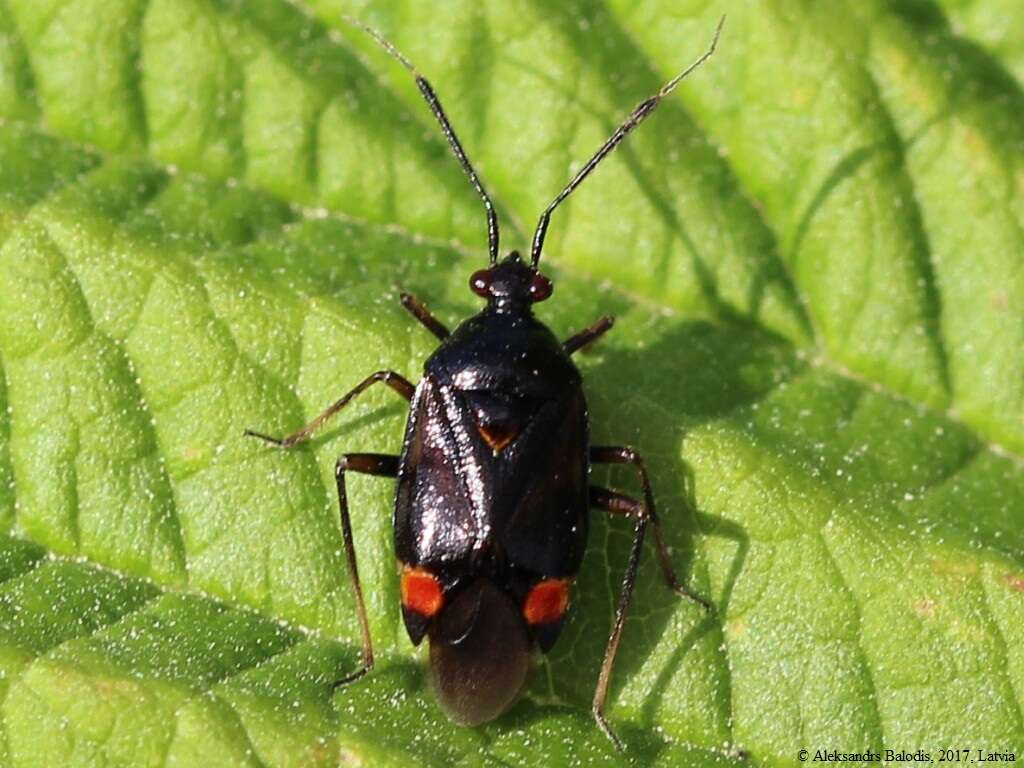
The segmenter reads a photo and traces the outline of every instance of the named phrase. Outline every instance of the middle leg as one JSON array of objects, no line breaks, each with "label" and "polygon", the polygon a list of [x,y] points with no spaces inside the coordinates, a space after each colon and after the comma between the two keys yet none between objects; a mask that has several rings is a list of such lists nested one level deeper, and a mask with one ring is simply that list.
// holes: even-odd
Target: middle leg
[{"label": "middle leg", "polygon": [[275,437],[249,429],[245,429],[244,436],[257,438],[278,447],[287,449],[310,438],[319,428],[348,405],[351,401],[375,383],[382,382],[408,401],[412,399],[415,389],[414,385],[398,373],[388,370],[381,370],[370,375],[311,422],[288,436],[281,438]]},{"label": "middle leg", "polygon": [[415,296],[406,292],[402,292],[400,296],[403,307],[411,314],[437,338],[442,341],[448,338],[450,332],[447,327],[436,318],[425,305]]},{"label": "middle leg", "polygon": [[399,456],[369,453],[349,453],[341,456],[336,463],[335,473],[342,533],[347,566],[353,589],[361,635],[362,649],[362,664],[358,669],[334,683],[335,688],[354,681],[363,676],[373,668],[374,660],[371,635],[360,581],[348,507],[345,479],[345,471],[351,471],[372,475],[397,478],[399,466]]}]

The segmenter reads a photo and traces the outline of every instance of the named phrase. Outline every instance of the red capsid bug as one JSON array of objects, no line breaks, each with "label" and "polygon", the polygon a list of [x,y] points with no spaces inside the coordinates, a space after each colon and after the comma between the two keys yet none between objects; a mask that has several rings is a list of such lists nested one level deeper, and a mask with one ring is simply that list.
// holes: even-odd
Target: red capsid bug
[{"label": "red capsid bug", "polygon": [[[244,433],[286,449],[301,443],[374,383],[383,383],[411,404],[400,456],[347,452],[336,461],[336,480],[343,540],[361,630],[362,665],[334,687],[357,680],[373,668],[374,656],[348,512],[345,479],[346,471],[398,478],[393,520],[396,552],[401,572],[401,609],[408,635],[415,645],[429,638],[429,677],[441,708],[458,724],[474,725],[494,719],[510,707],[526,683],[533,651],[547,652],[556,641],[565,618],[571,585],[579,572],[587,540],[591,507],[634,518],[634,537],[592,704],[595,721],[620,751],[624,747],[603,715],[608,685],[637,574],[646,528],[651,525],[662,574],[673,591],[709,609],[710,604],[684,587],[674,572],[664,540],[644,459],[628,447],[590,446],[588,413],[580,375],[570,355],[608,332],[614,319],[607,315],[561,343],[533,314],[532,305],[550,298],[553,284],[537,269],[551,214],[601,162],[687,75],[713,55],[725,19],[721,19],[707,52],[638,106],[540,215],[527,265],[514,250],[499,262],[498,214],[452,127],[432,86],[395,47],[373,30],[351,19],[408,69],[486,210],[490,265],[470,276],[470,288],[487,306],[451,332],[413,295],[402,293],[402,305],[442,343],[426,362],[417,386],[393,370],[370,375],[306,426],[281,439],[249,430]],[[644,490],[642,500],[589,483],[591,464],[631,464]]]}]

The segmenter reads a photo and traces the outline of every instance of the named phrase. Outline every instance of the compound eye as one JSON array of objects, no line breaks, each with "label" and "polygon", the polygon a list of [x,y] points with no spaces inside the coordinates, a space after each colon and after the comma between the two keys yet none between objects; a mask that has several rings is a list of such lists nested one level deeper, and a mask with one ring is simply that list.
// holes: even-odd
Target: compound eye
[{"label": "compound eye", "polygon": [[492,279],[492,275],[489,269],[477,270],[472,274],[469,283],[471,290],[477,295],[483,298],[488,298],[490,295],[490,291]]},{"label": "compound eye", "polygon": [[552,285],[549,279],[540,273],[536,273],[532,278],[529,290],[531,300],[535,302],[540,302],[545,300],[550,297],[553,289]]}]

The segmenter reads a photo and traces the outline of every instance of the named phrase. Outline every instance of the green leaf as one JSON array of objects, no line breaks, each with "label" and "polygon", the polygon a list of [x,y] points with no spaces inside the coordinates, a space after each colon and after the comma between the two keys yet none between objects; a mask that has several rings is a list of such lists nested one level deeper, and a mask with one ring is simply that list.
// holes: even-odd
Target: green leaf
[{"label": "green leaf", "polygon": [[[316,0],[0,0],[0,766],[117,765],[729,765],[796,765],[799,749],[848,751],[959,748],[1024,751],[1024,652],[1016,641],[1024,616],[1024,98],[1016,6],[1007,0],[742,3],[512,2],[426,4]],[[354,477],[349,499],[379,665],[365,680],[334,692],[331,683],[357,666],[358,635],[337,520],[332,464],[342,450],[398,451],[405,409],[389,392],[371,390],[310,445],[283,453],[241,438],[245,426],[282,434],[306,422],[371,371],[390,367],[415,379],[434,341],[398,307],[396,286],[417,292],[450,325],[476,310],[465,280],[485,259],[483,213],[406,72],[340,16],[350,12],[386,33],[429,77],[500,207],[505,246],[524,248],[538,213],[631,108],[704,50],[722,10],[729,16],[718,53],[653,115],[554,216],[544,260],[557,292],[538,312],[563,337],[609,312],[619,316],[614,332],[581,356],[595,442],[631,444],[647,457],[674,561],[691,585],[717,605],[710,615],[672,597],[647,550],[613,678],[608,713],[629,748],[619,757],[591,720],[590,705],[630,543],[630,525],[596,514],[568,628],[517,707],[494,723],[472,730],[450,724],[435,706],[400,620],[390,517],[392,484]],[[635,492],[630,473],[595,471],[596,479]]]}]

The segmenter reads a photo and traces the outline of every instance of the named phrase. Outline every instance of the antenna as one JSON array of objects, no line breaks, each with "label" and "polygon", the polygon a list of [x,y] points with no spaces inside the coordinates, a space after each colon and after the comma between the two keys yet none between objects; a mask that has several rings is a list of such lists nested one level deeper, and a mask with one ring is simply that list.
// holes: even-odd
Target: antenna
[{"label": "antenna", "polygon": [[371,36],[382,48],[405,67],[413,76],[420,91],[438,122],[453,152],[474,188],[483,201],[486,210],[490,262],[493,266],[498,261],[499,231],[497,215],[492,201],[479,178],[454,131],[432,86],[400,51],[377,31],[356,19],[345,16],[347,22]]},{"label": "antenna", "polygon": [[541,215],[535,233],[531,250],[531,267],[536,270],[539,262],[551,214],[616,147],[647,117],[653,112],[660,102],[676,88],[680,82],[708,59],[715,51],[725,19],[723,14],[718,24],[708,50],[689,66],[667,83],[653,96],[638,104],[623,123],[579,171],[569,183],[549,205]]}]

